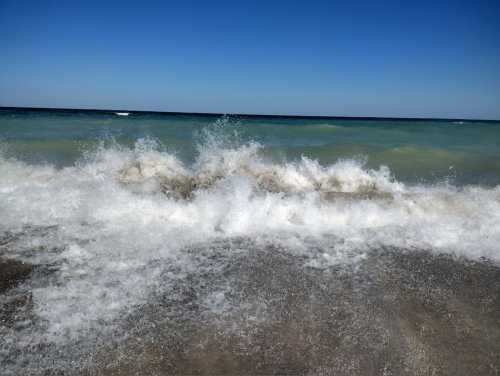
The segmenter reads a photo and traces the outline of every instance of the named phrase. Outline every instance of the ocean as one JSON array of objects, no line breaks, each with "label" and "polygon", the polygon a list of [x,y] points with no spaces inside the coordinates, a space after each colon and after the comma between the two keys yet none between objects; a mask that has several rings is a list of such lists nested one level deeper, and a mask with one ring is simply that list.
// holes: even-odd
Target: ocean
[{"label": "ocean", "polygon": [[0,108],[0,274],[5,274],[0,285],[0,365],[5,375],[89,374],[108,375],[157,374],[398,374],[494,375],[500,373],[500,121],[283,117],[71,110],[29,110]]}]

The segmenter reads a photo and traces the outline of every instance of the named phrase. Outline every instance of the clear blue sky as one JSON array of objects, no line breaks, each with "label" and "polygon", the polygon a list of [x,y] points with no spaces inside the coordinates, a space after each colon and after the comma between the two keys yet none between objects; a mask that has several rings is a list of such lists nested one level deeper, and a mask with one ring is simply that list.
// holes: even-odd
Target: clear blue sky
[{"label": "clear blue sky", "polygon": [[201,112],[374,116],[430,116],[443,117],[500,118],[500,0],[342,1],[92,1],[0,0],[0,106],[23,106],[132,109]]}]

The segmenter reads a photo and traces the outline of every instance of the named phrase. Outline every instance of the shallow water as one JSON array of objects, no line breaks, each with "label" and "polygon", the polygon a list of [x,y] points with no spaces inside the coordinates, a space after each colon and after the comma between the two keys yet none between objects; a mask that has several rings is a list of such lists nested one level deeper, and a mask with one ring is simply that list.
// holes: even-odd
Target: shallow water
[{"label": "shallow water", "polygon": [[7,281],[2,293],[0,362],[6,374],[117,374],[284,373],[371,374],[374,368],[381,374],[495,374],[499,369],[500,224],[500,157],[495,137],[500,134],[499,123],[325,121],[305,119],[242,119],[148,114],[4,112],[0,112],[0,261],[25,263],[19,278]]}]

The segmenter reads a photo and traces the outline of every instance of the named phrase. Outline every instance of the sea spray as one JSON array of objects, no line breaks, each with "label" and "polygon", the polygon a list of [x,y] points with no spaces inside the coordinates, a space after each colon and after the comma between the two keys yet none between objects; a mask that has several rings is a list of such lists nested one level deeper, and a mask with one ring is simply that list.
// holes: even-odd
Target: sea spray
[{"label": "sea spray", "polygon": [[[429,185],[411,185],[397,181],[388,168],[369,169],[361,161],[345,159],[327,166],[307,156],[295,161],[278,163],[263,156],[264,146],[254,141],[245,142],[225,135],[226,127],[218,125],[218,131],[206,132],[194,162],[187,163],[153,139],[139,139],[131,149],[111,142],[88,153],[73,166],[57,168],[47,164],[37,165],[2,157],[0,161],[0,232],[10,241],[2,243],[2,256],[34,265],[41,271],[19,288],[31,292],[32,315],[16,328],[3,331],[2,357],[11,358],[16,351],[33,356],[32,348],[47,346],[50,362],[64,346],[79,347],[84,354],[106,338],[116,338],[121,320],[139,311],[158,294],[177,296],[185,278],[203,278],[220,270],[252,249],[289,255],[299,260],[302,267],[323,270],[333,267],[352,268],[380,249],[427,250],[434,254],[451,254],[474,260],[487,259],[495,263],[500,262],[500,188],[475,186],[456,187],[448,183]],[[231,286],[220,282],[211,287],[209,278],[204,309],[218,313],[232,307],[223,297],[231,295]],[[265,320],[265,307],[256,308],[255,315]],[[13,373],[22,365],[12,364]]]}]

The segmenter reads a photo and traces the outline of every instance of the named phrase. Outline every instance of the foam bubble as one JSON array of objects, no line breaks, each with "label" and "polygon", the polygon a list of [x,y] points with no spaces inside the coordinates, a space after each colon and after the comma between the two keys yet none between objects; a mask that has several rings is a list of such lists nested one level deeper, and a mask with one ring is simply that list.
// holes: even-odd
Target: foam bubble
[{"label": "foam bubble", "polygon": [[[57,169],[51,166],[30,165],[4,158],[0,162],[0,230],[21,235],[5,250],[10,255],[36,264],[56,265],[51,282],[33,287],[34,311],[44,324],[40,341],[59,341],[84,335],[93,329],[108,327],[116,317],[130,311],[147,300],[148,295],[167,283],[160,278],[166,265],[175,269],[169,275],[175,279],[196,266],[185,250],[201,244],[209,248],[213,241],[250,238],[257,242],[279,244],[289,252],[305,256],[307,265],[315,267],[354,262],[372,249],[386,247],[416,248],[458,254],[473,259],[485,257],[500,262],[500,188],[485,188],[474,186],[459,188],[449,185],[409,186],[395,180],[387,167],[368,169],[359,161],[345,160],[326,166],[305,157],[294,163],[274,163],[261,157],[262,146],[256,143],[229,146],[215,137],[200,146],[198,159],[191,165],[187,165],[152,140],[139,140],[132,149],[117,146],[103,147],[89,154],[74,166]],[[217,310],[225,306],[220,295],[214,294],[211,301]],[[37,232],[34,228],[47,228]]]}]

